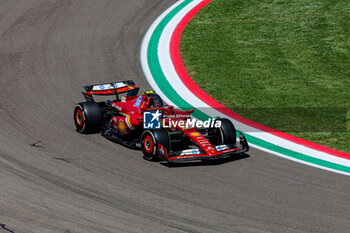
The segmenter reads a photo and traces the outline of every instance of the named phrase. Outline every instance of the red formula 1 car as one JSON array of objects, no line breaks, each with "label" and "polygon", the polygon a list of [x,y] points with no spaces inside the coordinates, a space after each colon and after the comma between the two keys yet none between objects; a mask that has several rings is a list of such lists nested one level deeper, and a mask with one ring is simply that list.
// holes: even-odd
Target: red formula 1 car
[{"label": "red formula 1 car", "polygon": [[[210,160],[228,157],[237,153],[247,152],[249,148],[248,144],[243,134],[239,133],[239,142],[237,142],[235,128],[230,120],[223,118],[217,118],[209,119],[205,122],[199,122],[191,118],[191,114],[194,110],[188,111],[173,108],[173,106],[165,105],[160,97],[152,91],[145,92],[141,95],[138,95],[139,88],[135,86],[134,81],[118,81],[118,82],[94,85],[84,87],[86,91],[82,92],[87,102],[82,102],[77,104],[74,111],[74,120],[77,132],[85,134],[86,133],[101,132],[103,136],[130,148],[141,149],[146,160],[161,160],[171,162],[176,162],[194,160]],[[93,95],[113,95],[117,97],[114,101],[108,100],[105,102],[95,102]]]}]

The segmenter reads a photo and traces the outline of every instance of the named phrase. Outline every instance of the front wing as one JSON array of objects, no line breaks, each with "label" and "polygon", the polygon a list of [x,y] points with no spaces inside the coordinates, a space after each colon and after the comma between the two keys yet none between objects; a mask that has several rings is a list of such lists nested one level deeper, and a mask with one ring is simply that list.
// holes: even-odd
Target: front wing
[{"label": "front wing", "polygon": [[[221,145],[216,147],[218,152],[214,155],[209,155],[205,153],[200,149],[186,150],[174,152],[169,154],[165,156],[165,160],[171,163],[190,161],[199,160],[212,160],[223,159],[231,156],[235,154],[247,152],[249,151],[249,146],[246,139],[244,135],[240,133],[240,143],[239,147],[235,147],[231,145]],[[219,147],[228,147],[224,149],[219,149]]]}]

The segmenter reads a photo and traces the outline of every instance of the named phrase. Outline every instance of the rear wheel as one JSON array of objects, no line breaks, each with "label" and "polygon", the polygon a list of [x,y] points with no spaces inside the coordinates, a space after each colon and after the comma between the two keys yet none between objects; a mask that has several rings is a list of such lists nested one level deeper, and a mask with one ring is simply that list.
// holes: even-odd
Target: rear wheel
[{"label": "rear wheel", "polygon": [[83,133],[83,134],[96,132],[100,129],[102,120],[101,119],[101,112],[100,107],[97,103],[93,102],[85,102],[77,104],[74,110],[74,120],[76,128],[76,129],[79,133]]},{"label": "rear wheel", "polygon": [[162,107],[164,106],[163,102],[161,98],[158,94],[153,93],[148,95],[151,97],[151,102],[150,100],[149,106],[155,105],[154,106]]},{"label": "rear wheel", "polygon": [[[166,154],[169,149],[169,140],[167,132],[163,129],[158,129],[154,130],[146,130],[142,133],[141,138],[141,146],[144,156],[145,159],[149,161],[155,161],[159,160],[159,156],[160,154],[163,156]],[[161,151],[161,154],[159,148],[159,146],[160,147],[165,151]]]}]

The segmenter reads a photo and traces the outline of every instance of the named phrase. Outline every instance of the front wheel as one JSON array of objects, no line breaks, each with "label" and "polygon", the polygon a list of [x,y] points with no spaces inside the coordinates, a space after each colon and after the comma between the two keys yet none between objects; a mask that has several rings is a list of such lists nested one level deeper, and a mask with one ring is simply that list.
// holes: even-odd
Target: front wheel
[{"label": "front wheel", "polygon": [[236,130],[232,122],[229,120],[225,118],[220,118],[215,121],[220,121],[221,123],[221,127],[216,129],[215,128],[210,131],[212,135],[211,139],[209,140],[213,145],[230,144],[236,144]]},{"label": "front wheel", "polygon": [[[141,138],[141,146],[144,156],[145,159],[149,161],[155,161],[159,160],[159,155],[161,154],[162,156],[166,154],[169,149],[169,138],[167,132],[163,129],[159,129],[155,130],[146,130],[142,133]],[[163,148],[163,150],[166,150],[161,153],[159,153],[159,148]]]}]

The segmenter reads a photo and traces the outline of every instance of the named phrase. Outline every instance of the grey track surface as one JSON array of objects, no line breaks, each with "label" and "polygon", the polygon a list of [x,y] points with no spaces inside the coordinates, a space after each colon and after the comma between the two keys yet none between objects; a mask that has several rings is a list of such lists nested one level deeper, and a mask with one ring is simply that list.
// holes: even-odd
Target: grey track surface
[{"label": "grey track surface", "polygon": [[101,82],[128,79],[134,79],[142,88],[149,89],[142,72],[139,61],[139,54],[141,41],[148,27],[159,14],[174,2],[169,0],[58,0],[0,0],[0,126],[0,225],[0,232],[43,232],[83,233],[92,232],[304,232],[350,232],[350,181],[348,177],[309,167],[286,160],[255,150],[250,151],[248,157],[213,165],[195,163],[191,166],[171,167],[144,161],[141,152],[130,150],[106,140],[100,135],[80,135],[75,132],[72,117],[75,103],[83,100],[81,92],[83,85]]}]

